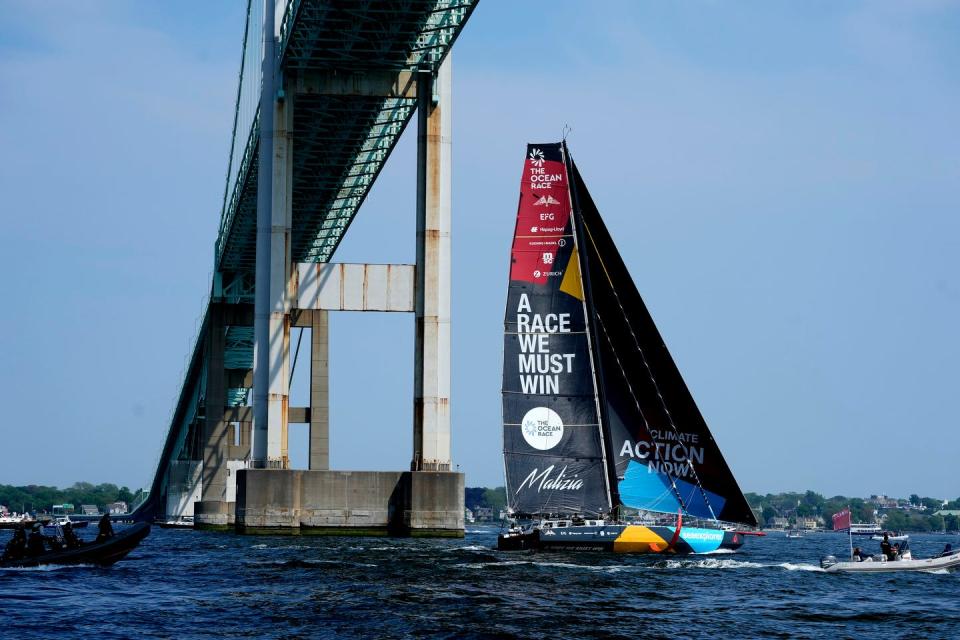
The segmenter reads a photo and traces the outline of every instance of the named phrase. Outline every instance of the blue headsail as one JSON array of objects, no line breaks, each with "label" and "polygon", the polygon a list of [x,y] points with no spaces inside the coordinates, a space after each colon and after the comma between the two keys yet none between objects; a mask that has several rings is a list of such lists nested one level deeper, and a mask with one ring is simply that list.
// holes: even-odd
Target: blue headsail
[{"label": "blue headsail", "polygon": [[703,489],[696,484],[672,477],[664,473],[655,471],[652,467],[630,460],[623,478],[618,484],[620,501],[624,506],[658,512],[676,513],[680,510],[687,514],[703,518],[716,519],[718,514],[722,512],[726,499],[718,494]]}]

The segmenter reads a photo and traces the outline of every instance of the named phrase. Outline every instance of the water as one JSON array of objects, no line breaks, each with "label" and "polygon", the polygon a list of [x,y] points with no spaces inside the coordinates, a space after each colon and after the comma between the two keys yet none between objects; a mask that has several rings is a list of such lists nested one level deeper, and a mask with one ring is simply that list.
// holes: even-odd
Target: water
[{"label": "water", "polygon": [[[61,638],[95,634],[100,638],[156,637],[505,638],[638,638],[736,637],[741,638],[960,638],[960,574],[830,575],[819,570],[819,556],[847,550],[846,536],[820,533],[790,541],[780,533],[752,540],[738,553],[680,557],[591,555],[492,551],[498,529],[472,526],[461,540],[304,537],[252,537],[156,528],[131,558],[110,568],[72,567],[0,570],[0,636]],[[957,536],[915,535],[910,544],[918,558],[939,552],[946,542],[958,543]],[[879,543],[863,541],[871,550]]]}]

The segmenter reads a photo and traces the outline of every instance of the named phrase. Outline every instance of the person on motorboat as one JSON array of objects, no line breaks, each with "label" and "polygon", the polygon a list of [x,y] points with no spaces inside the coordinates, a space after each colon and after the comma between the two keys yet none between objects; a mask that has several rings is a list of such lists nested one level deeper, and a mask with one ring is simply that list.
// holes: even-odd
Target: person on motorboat
[{"label": "person on motorboat", "polygon": [[39,556],[46,553],[45,536],[41,533],[39,523],[31,531],[28,537],[27,544],[27,551],[30,556]]},{"label": "person on motorboat", "polygon": [[26,555],[27,545],[27,537],[23,526],[19,526],[14,532],[12,539],[7,543],[2,556],[2,560],[13,560],[22,558]]},{"label": "person on motorboat", "polygon": [[884,532],[882,541],[880,545],[881,553],[889,560],[893,560],[892,553],[892,548],[889,541],[888,533]]},{"label": "person on motorboat", "polygon": [[855,547],[852,556],[854,561],[865,561],[873,558],[872,556],[863,551],[859,547]]},{"label": "person on motorboat", "polygon": [[896,543],[893,547],[891,555],[890,560],[900,560],[901,548],[900,543]]},{"label": "person on motorboat", "polygon": [[81,542],[79,538],[76,534],[71,523],[67,522],[62,528],[64,546],[68,549],[76,549],[81,546]]},{"label": "person on motorboat", "polygon": [[99,531],[95,542],[101,542],[114,536],[114,533],[109,513],[105,513],[98,523],[98,527]]},{"label": "person on motorboat", "polygon": [[948,556],[953,554],[954,552],[952,548],[952,544],[947,543],[944,548],[942,552],[935,557],[943,557]]}]

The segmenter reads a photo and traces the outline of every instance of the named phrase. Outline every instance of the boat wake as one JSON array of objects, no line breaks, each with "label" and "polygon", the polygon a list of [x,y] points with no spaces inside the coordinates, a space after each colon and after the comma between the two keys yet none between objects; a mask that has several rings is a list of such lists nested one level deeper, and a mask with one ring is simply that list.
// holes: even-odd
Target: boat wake
[{"label": "boat wake", "polygon": [[95,564],[74,564],[66,565],[48,564],[31,567],[0,567],[0,572],[48,572],[66,570],[94,568],[99,568]]},{"label": "boat wake", "polygon": [[510,561],[461,563],[454,566],[459,568],[473,569],[505,568],[515,566],[531,566],[539,568],[554,568],[607,573],[633,572],[659,570],[702,569],[718,570],[731,569],[779,569],[789,571],[799,571],[822,572],[820,567],[812,564],[783,562],[772,564],[722,558],[671,558],[650,563],[615,565],[589,565],[561,562],[544,562],[533,560],[516,560]]}]

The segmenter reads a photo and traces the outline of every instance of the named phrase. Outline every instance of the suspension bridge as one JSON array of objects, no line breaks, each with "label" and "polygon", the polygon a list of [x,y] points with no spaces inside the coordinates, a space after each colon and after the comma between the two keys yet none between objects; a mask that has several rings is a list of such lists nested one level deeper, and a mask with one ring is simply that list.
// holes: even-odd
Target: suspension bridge
[{"label": "suspension bridge", "polygon": [[[451,49],[478,0],[248,0],[232,136],[209,299],[149,491],[134,513],[138,519],[192,521],[196,527],[254,532],[267,531],[393,533],[409,535],[463,535],[463,475],[451,470],[449,397],[450,383]],[[329,468],[328,313],[338,311],[403,312],[414,315],[414,396],[411,405],[412,453],[410,469],[375,472],[334,471]],[[417,198],[410,211],[417,216],[416,264],[335,264],[331,259],[406,126],[417,116]],[[310,406],[290,407],[291,328],[309,328]],[[308,470],[291,470],[287,435],[289,423],[309,423]]]}]

